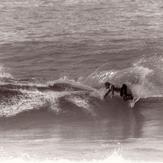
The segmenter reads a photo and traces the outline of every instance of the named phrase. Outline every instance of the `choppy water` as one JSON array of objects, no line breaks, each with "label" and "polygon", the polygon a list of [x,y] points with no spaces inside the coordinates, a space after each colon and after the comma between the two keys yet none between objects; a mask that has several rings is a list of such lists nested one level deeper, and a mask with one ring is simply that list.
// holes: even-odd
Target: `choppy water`
[{"label": "choppy water", "polygon": [[[0,147],[0,159],[11,161],[15,160],[20,162],[24,159],[30,162],[32,160],[59,162],[65,161],[67,162],[77,160],[83,162],[91,161],[110,162],[129,162],[142,161],[159,162],[163,161],[163,127],[162,129],[163,122],[162,118],[163,112],[163,49],[163,2],[159,0],[142,1],[138,0],[49,0],[46,1],[42,0],[15,0],[9,1],[5,0],[1,0],[0,5]],[[105,92],[104,84],[107,80],[119,86],[123,83],[126,83],[132,91],[135,97],[140,99],[131,110],[128,103],[119,98],[102,98]]]}]

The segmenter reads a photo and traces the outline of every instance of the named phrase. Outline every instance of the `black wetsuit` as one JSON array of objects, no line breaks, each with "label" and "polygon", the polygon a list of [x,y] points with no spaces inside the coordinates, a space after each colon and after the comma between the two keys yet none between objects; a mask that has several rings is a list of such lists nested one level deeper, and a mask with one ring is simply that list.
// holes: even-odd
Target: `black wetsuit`
[{"label": "black wetsuit", "polygon": [[104,99],[111,91],[112,95],[113,96],[114,96],[114,92],[120,93],[120,95],[123,99],[125,101],[134,99],[133,98],[133,97],[131,93],[128,93],[127,89],[128,91],[128,89],[126,84],[123,84],[121,88],[117,87],[113,86],[115,85],[110,84],[107,88],[108,90],[106,94],[104,95]]},{"label": "black wetsuit", "polygon": [[123,84],[120,90],[120,96],[122,97],[124,101],[128,100],[132,100],[133,98],[132,94],[128,94],[127,91],[127,85],[125,84]]}]

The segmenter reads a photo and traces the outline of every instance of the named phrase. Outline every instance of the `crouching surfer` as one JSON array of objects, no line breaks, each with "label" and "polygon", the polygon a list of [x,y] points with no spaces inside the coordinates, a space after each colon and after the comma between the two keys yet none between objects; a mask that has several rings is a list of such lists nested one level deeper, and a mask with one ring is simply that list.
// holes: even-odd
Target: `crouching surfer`
[{"label": "crouching surfer", "polygon": [[120,95],[123,99],[125,101],[129,100],[133,100],[133,97],[131,93],[128,93],[128,88],[126,84],[123,84],[122,87],[118,88],[120,87],[116,87],[112,84],[108,82],[106,82],[105,85],[105,87],[108,91],[105,93],[104,98],[107,98],[105,97],[111,93],[111,97],[114,96],[114,92],[120,93]]}]

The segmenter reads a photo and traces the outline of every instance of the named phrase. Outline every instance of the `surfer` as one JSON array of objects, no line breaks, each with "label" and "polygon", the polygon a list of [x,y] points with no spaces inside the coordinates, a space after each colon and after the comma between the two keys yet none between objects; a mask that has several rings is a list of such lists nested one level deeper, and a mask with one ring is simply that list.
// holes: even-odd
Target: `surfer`
[{"label": "surfer", "polygon": [[120,95],[123,99],[125,101],[134,99],[133,98],[133,97],[131,93],[128,93],[128,88],[126,84],[123,84],[122,87],[118,88],[120,87],[116,87],[112,84],[108,82],[105,83],[105,88],[109,90],[105,93],[104,97],[105,99],[107,95],[111,92],[111,97],[114,96],[114,92],[120,93]]}]

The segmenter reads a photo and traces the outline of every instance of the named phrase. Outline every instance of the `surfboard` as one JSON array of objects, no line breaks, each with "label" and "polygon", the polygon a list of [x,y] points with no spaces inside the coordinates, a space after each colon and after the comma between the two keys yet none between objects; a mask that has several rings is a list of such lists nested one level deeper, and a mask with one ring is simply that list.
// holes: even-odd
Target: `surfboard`
[{"label": "surfboard", "polygon": [[133,100],[129,100],[129,106],[132,108],[134,108],[135,104],[139,101],[140,98],[136,97],[138,98],[134,98]]}]

